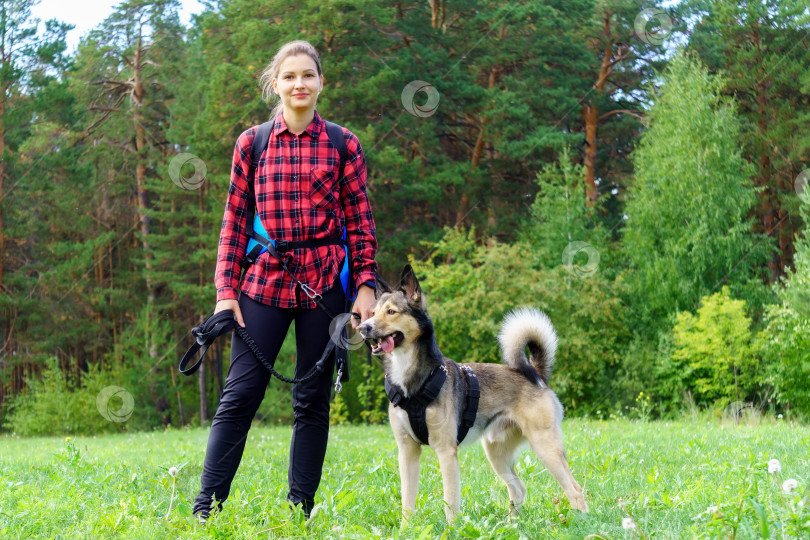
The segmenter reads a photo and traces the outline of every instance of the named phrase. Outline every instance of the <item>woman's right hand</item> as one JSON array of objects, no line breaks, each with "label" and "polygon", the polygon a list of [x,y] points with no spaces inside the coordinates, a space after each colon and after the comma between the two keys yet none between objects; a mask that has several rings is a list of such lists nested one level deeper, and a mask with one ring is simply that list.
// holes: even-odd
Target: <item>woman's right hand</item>
[{"label": "woman's right hand", "polygon": [[215,307],[214,314],[224,310],[231,310],[234,312],[234,316],[238,324],[244,329],[245,325],[241,312],[239,305],[238,300],[234,299],[224,299],[217,302]]}]

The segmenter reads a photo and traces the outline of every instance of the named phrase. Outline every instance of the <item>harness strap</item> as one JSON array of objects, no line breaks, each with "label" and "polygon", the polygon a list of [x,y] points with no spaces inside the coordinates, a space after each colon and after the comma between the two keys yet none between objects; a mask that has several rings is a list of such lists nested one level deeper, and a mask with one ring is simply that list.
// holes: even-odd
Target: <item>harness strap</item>
[{"label": "harness strap", "polygon": [[405,397],[404,393],[400,387],[391,383],[386,376],[385,385],[386,394],[393,405],[404,409],[408,415],[411,427],[419,442],[425,445],[429,444],[428,431],[426,420],[426,409],[438,396],[447,377],[446,367],[442,365],[434,368],[418,392],[409,397]]},{"label": "harness strap", "polygon": [[457,444],[460,445],[465,438],[469,430],[474,424],[477,413],[480,395],[480,392],[478,379],[474,372],[469,366],[461,365],[459,370],[465,383],[466,392],[466,405],[461,417],[457,434]]},{"label": "harness strap", "polygon": [[[385,389],[387,397],[393,405],[406,411],[412,430],[421,444],[429,444],[429,438],[426,420],[426,408],[437,398],[446,379],[446,366],[435,367],[419,391],[409,397],[405,396],[402,389],[385,378]],[[465,390],[465,407],[460,416],[457,434],[457,446],[462,443],[476,419],[480,396],[480,388],[478,379],[474,372],[469,366],[451,363],[464,382]]]}]

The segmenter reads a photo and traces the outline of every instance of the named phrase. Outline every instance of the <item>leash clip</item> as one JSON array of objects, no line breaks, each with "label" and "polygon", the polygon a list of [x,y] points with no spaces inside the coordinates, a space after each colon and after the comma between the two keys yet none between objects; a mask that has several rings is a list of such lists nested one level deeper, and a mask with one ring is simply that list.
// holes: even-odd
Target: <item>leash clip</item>
[{"label": "leash clip", "polygon": [[307,285],[301,282],[301,288],[308,297],[317,303],[322,299],[322,295],[318,294],[311,288]]},{"label": "leash clip", "polygon": [[340,393],[342,389],[341,379],[342,375],[342,367],[339,367],[337,373],[337,378],[335,382],[334,386],[336,393]]}]

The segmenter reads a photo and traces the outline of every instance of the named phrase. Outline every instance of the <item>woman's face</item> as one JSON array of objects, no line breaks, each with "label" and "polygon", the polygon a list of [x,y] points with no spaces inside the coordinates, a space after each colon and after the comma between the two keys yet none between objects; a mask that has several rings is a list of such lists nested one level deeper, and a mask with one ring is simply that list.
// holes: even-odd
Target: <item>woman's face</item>
[{"label": "woman's face", "polygon": [[308,55],[300,54],[287,57],[281,64],[277,78],[273,82],[275,91],[280,97],[285,110],[304,111],[315,108],[318,95],[323,86],[323,77],[318,75],[316,62]]}]

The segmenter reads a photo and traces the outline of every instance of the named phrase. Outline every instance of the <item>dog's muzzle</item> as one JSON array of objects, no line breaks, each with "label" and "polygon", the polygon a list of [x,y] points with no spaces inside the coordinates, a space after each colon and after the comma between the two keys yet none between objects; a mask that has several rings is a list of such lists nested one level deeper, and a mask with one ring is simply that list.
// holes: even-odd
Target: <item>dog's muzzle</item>
[{"label": "dog's muzzle", "polygon": [[392,352],[394,348],[398,346],[402,343],[404,336],[401,332],[397,331],[387,335],[376,335],[373,325],[365,323],[357,328],[363,338],[368,342],[371,347],[371,353],[376,356]]}]

